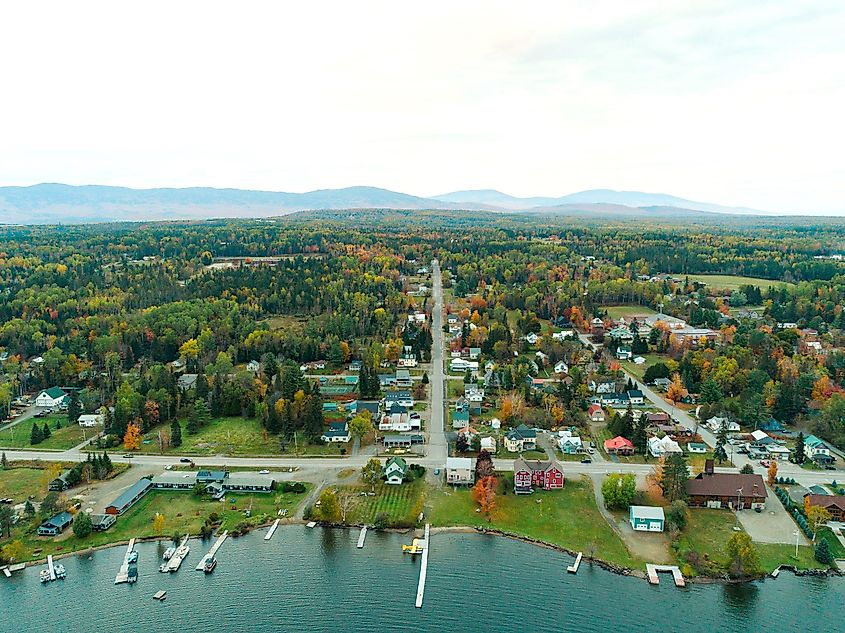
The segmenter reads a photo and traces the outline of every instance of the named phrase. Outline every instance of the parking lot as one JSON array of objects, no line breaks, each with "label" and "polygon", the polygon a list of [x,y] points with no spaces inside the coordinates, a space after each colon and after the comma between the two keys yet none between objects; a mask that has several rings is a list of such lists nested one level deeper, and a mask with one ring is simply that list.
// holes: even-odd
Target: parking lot
[{"label": "parking lot", "polygon": [[[765,543],[795,544],[795,532],[798,531],[798,527],[769,487],[766,488],[768,493],[765,510],[759,513],[751,510],[744,510],[737,513],[738,519],[746,531],[754,541]],[[799,537],[799,544],[809,545],[809,540],[801,533]]]}]

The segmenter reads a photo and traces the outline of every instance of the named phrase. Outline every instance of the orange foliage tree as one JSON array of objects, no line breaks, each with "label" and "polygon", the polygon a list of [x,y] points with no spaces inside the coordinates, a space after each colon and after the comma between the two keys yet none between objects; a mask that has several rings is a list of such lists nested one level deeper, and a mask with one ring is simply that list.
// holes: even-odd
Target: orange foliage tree
[{"label": "orange foliage tree", "polygon": [[688,395],[686,388],[684,387],[679,373],[675,373],[667,390],[667,396],[674,404]]},{"label": "orange foliage tree", "polygon": [[484,513],[490,523],[491,519],[491,515],[496,505],[496,494],[497,480],[495,476],[488,476],[479,480],[472,489],[472,496],[475,502],[478,503],[482,513]]},{"label": "orange foliage tree", "polygon": [[123,440],[125,450],[138,450],[141,445],[141,430],[140,425],[134,422],[130,422],[127,427],[127,430]]}]

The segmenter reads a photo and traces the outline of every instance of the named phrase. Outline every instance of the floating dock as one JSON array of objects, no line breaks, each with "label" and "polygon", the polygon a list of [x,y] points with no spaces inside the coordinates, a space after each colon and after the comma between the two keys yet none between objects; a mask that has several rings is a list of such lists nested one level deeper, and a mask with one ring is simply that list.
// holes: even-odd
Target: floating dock
[{"label": "floating dock", "polygon": [[48,569],[50,576],[50,581],[55,581],[57,578],[52,555],[48,555],[47,559]]},{"label": "floating dock", "polygon": [[167,568],[168,572],[176,572],[180,567],[184,559],[188,556],[189,550],[187,543],[190,535],[185,535],[182,541],[174,554],[168,562],[168,566]]},{"label": "floating dock", "polygon": [[427,568],[429,552],[430,524],[425,524],[424,541],[424,548],[422,554],[422,562],[421,566],[415,606],[418,608],[422,608]]},{"label": "floating dock", "polygon": [[357,548],[361,550],[364,546],[367,530],[367,526],[363,526],[360,532],[359,537],[357,543]]},{"label": "floating dock", "polygon": [[163,601],[166,597],[167,592],[163,590],[156,592],[153,597],[156,600]]},{"label": "floating dock", "polygon": [[306,525],[307,528],[312,528],[316,527],[317,523],[315,521],[310,521],[312,522],[308,522]]},{"label": "floating dock", "polygon": [[2,570],[4,574],[7,578],[10,578],[11,577],[11,573],[8,567],[6,566],[4,566]]},{"label": "floating dock", "polygon": [[280,519],[276,519],[264,537],[264,540],[267,541],[271,540],[280,523]]},{"label": "floating dock", "polygon": [[229,531],[225,531],[217,540],[212,546],[208,553],[201,559],[199,563],[194,570],[198,571],[203,571],[206,561],[212,559],[215,555],[226,539]]},{"label": "floating dock", "polygon": [[579,552],[576,557],[574,564],[567,567],[567,572],[571,573],[576,574],[580,565],[582,558],[582,554],[583,553]]},{"label": "floating dock", "polygon": [[683,576],[677,566],[647,564],[646,566],[649,583],[656,585],[659,584],[658,572],[668,572],[672,574],[674,583],[677,587],[685,587],[685,581]]},{"label": "floating dock", "polygon": [[115,584],[125,583],[129,582],[129,564],[128,560],[131,552],[134,550],[135,538],[131,538],[129,542],[124,558],[118,573],[115,579]]}]

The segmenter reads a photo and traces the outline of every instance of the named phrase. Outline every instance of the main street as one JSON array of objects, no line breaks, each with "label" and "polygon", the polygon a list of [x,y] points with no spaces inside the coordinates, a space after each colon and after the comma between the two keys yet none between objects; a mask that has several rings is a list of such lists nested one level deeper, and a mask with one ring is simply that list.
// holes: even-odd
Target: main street
[{"label": "main street", "polygon": [[444,412],[445,385],[443,355],[444,344],[443,323],[443,301],[441,269],[437,260],[432,260],[432,297],[434,302],[431,319],[431,329],[433,341],[431,354],[430,391],[430,417],[428,433],[428,446],[426,457],[435,468],[442,467],[448,454],[447,440],[445,435]]}]

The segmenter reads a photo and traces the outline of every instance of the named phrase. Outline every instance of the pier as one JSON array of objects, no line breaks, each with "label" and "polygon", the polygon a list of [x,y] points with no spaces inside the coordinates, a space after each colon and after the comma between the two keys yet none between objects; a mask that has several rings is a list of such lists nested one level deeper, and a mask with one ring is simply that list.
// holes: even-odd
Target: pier
[{"label": "pier", "polygon": [[582,558],[582,554],[583,553],[579,552],[575,560],[574,564],[567,567],[567,572],[571,573],[576,574],[580,565]]},{"label": "pier", "polygon": [[189,552],[189,548],[187,544],[190,535],[185,535],[182,541],[174,554],[168,562],[167,571],[170,572],[177,572],[183,561],[187,556]]},{"label": "pier", "polygon": [[674,583],[677,587],[685,587],[685,581],[682,574],[677,566],[647,564],[646,566],[649,583],[656,585],[659,584],[658,572],[668,572],[672,574]]},{"label": "pier", "polygon": [[267,541],[271,540],[280,523],[280,519],[276,519],[264,537],[264,540]]},{"label": "pier", "polygon": [[418,608],[422,608],[427,568],[428,558],[429,554],[430,532],[430,525],[426,524],[425,526],[423,550],[422,555],[422,563],[421,565],[415,606]]},{"label": "pier", "polygon": [[215,555],[226,539],[229,531],[224,531],[223,535],[220,535],[207,554],[202,558],[194,570],[198,571],[203,571],[206,561],[212,559]]},{"label": "pier", "polygon": [[129,542],[124,558],[118,573],[115,579],[115,584],[127,583],[129,580],[128,570],[129,564],[128,560],[131,552],[134,550],[135,538],[131,538]]},{"label": "pier", "polygon": [[357,548],[361,550],[364,546],[367,530],[367,526],[363,526],[360,532],[359,537],[357,543]]},{"label": "pier", "polygon": [[48,569],[50,576],[50,581],[54,581],[57,579],[52,555],[48,555],[47,559]]}]

